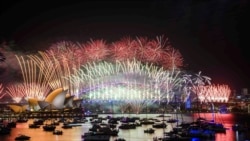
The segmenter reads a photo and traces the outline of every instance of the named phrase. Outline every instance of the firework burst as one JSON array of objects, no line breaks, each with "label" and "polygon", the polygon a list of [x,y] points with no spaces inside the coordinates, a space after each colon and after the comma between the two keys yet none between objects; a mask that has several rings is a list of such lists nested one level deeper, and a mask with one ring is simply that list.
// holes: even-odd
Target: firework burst
[{"label": "firework burst", "polygon": [[20,83],[12,85],[6,87],[7,91],[6,89],[6,93],[10,96],[11,96],[12,100],[13,100],[17,103],[19,103],[25,96],[25,90],[26,92],[24,85]]},{"label": "firework burst", "polygon": [[128,38],[124,38],[119,41],[116,42],[111,45],[111,49],[110,50],[113,60],[123,61],[126,60],[134,60],[132,59],[137,58],[137,53],[139,49],[137,45],[136,47],[136,42],[130,38],[126,37]]},{"label": "firework burst", "polygon": [[23,78],[24,82],[23,85],[19,85],[11,87],[10,86],[8,90],[10,91],[9,94],[13,95],[12,91],[21,91],[23,94],[20,95],[23,96],[27,99],[30,98],[44,99],[50,90],[50,89],[48,86],[48,84],[41,70],[42,69],[37,69],[39,68],[35,62],[31,60],[23,60],[25,59],[21,56],[16,56],[18,61],[21,68]]},{"label": "firework burst", "polygon": [[0,99],[2,99],[4,97],[5,93],[3,93],[4,89],[3,85],[1,83],[0,86]]},{"label": "firework burst", "polygon": [[199,92],[198,97],[201,102],[228,102],[230,94],[231,94],[231,91],[228,85],[222,85],[217,84],[217,85],[202,86],[199,88]]},{"label": "firework burst", "polygon": [[97,40],[95,41],[91,40],[91,41],[84,45],[83,45],[84,50],[84,54],[88,60],[86,61],[90,62],[94,61],[96,62],[100,61],[105,60],[109,53],[109,51],[105,42],[106,41],[101,40]]},{"label": "firework burst", "polygon": [[74,74],[75,70],[80,68],[79,64],[70,64],[70,61],[64,56],[61,57],[58,61],[54,53],[51,50],[51,54],[49,54],[45,52],[39,52],[40,56],[34,55],[27,56],[36,63],[43,75],[45,83],[46,81],[52,90],[54,90],[58,88],[61,88],[69,90],[69,94],[71,95],[75,95],[78,99],[78,92],[79,84],[75,83],[74,85],[70,83],[69,82],[65,77],[67,77],[71,74]]}]

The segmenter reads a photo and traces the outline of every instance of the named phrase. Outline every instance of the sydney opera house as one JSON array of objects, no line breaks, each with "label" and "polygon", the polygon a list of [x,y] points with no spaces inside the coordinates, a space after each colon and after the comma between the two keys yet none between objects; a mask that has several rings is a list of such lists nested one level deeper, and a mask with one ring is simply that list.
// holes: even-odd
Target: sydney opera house
[{"label": "sydney opera house", "polygon": [[68,94],[68,90],[64,90],[63,88],[58,88],[47,95],[47,97],[43,100],[34,99],[32,98],[28,99],[28,103],[29,104],[25,105],[9,104],[8,106],[16,113],[20,113],[25,111],[28,109],[31,111],[46,111],[57,110],[70,109],[77,108],[81,107],[81,99],[74,99],[74,95],[70,95]]}]

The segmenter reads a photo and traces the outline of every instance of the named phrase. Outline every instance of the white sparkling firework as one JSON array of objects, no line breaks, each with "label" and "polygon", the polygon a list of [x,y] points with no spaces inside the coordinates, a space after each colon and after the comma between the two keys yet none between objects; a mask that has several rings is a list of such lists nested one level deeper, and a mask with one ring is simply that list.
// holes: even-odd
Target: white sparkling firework
[{"label": "white sparkling firework", "polygon": [[82,66],[82,69],[78,70],[75,75],[71,75],[69,78],[72,83],[78,82],[77,83],[81,82],[81,91],[83,95],[87,95],[89,99],[93,100],[102,101],[110,100],[119,101],[125,101],[128,103],[138,103],[139,100],[142,103],[146,101],[149,102],[161,101],[162,98],[167,99],[168,102],[172,100],[173,96],[172,92],[174,88],[178,86],[181,82],[179,76],[179,71],[167,71],[151,64],[144,64],[139,61],[134,60],[132,61],[129,60],[125,61],[117,61],[114,63],[103,62],[97,63],[91,63]]}]

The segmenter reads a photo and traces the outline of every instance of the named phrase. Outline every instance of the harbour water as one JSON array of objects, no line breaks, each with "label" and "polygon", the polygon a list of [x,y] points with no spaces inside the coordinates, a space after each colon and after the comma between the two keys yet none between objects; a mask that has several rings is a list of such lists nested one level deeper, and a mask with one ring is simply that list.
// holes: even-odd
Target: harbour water
[{"label": "harbour water", "polygon": [[[10,135],[0,136],[0,141],[14,141],[16,136],[19,134],[24,134],[30,136],[30,141],[80,141],[84,140],[80,137],[85,133],[88,132],[90,127],[92,127],[90,122],[83,123],[81,126],[77,126],[70,129],[65,129],[61,128],[62,123],[55,128],[63,131],[63,135],[53,135],[53,133],[44,131],[42,127],[36,129],[30,129],[28,124],[33,123],[33,119],[29,119],[27,123],[17,123],[16,128],[13,128]],[[209,120],[213,119],[217,122],[222,123],[226,128],[226,133],[217,133],[214,141],[248,141],[250,136],[248,132],[243,133],[239,133],[232,130],[232,125],[237,123],[244,124],[250,124],[248,120],[250,116],[248,115],[234,114],[228,113],[230,114],[222,114],[218,113],[214,114],[208,113],[202,113],[198,114],[192,114],[178,115],[178,119],[182,120],[186,122],[192,121],[199,117],[203,117]],[[164,131],[169,131],[176,126],[176,122],[172,124],[168,123],[165,129],[160,128],[155,130],[155,133],[151,134],[144,133],[145,129],[152,127],[152,125],[144,125],[140,126],[135,129],[125,130],[120,129],[117,137],[111,137],[110,141],[114,141],[117,138],[123,138],[127,141],[153,141],[153,137],[162,137]],[[164,117],[158,117],[159,114],[119,114],[106,115],[108,114],[103,114],[98,117],[105,117],[109,116],[118,117],[129,117],[152,118],[157,118],[160,120]],[[167,114],[165,118],[166,119],[177,115]]]}]

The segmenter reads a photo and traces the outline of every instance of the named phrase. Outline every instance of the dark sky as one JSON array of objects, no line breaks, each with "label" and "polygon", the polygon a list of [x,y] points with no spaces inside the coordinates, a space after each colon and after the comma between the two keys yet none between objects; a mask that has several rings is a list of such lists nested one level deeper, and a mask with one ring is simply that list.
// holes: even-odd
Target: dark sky
[{"label": "dark sky", "polygon": [[139,36],[146,36],[150,38],[154,38],[161,35],[168,37],[174,48],[178,49],[184,57],[184,62],[187,66],[186,69],[196,72],[201,71],[206,75],[211,77],[213,83],[223,84],[227,84],[233,89],[239,90],[244,87],[250,89],[250,71],[249,67],[250,63],[250,55],[248,38],[249,24],[248,20],[249,16],[249,0],[174,0],[128,1],[120,1],[116,0],[112,1],[107,1],[103,0],[97,1],[92,0],[80,2],[74,2],[54,1],[52,2],[20,0],[14,2],[14,0],[6,1],[1,0],[0,25],[0,39],[9,41],[14,40],[19,48],[26,51],[36,48],[41,49],[47,46],[52,42],[60,40],[85,41],[89,41],[90,38],[95,39],[103,39],[109,42],[119,40],[121,37],[128,36],[134,37]]}]

